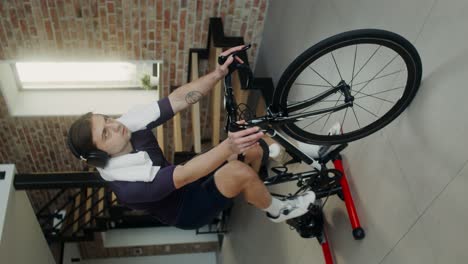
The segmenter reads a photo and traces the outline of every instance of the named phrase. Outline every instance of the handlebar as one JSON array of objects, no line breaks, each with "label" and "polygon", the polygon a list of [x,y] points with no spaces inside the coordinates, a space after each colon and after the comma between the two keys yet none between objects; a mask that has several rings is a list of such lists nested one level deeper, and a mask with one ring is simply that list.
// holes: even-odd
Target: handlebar
[{"label": "handlebar", "polygon": [[232,80],[231,75],[237,70],[244,72],[247,76],[247,82],[245,87],[250,90],[253,82],[253,75],[252,71],[249,66],[244,63],[241,63],[234,58],[242,52],[244,52],[252,46],[249,44],[245,46],[240,50],[235,51],[227,55],[218,57],[218,64],[223,65],[230,56],[234,57],[233,61],[228,67],[229,72],[225,77],[225,107],[227,114],[225,130],[232,132],[239,131],[250,126],[247,124],[237,124],[237,118],[238,120],[237,111],[238,107],[235,100],[232,87]]},{"label": "handlebar", "polygon": [[236,60],[235,57],[244,52],[250,48],[251,48],[251,44],[249,44],[244,46],[241,50],[235,51],[227,55],[218,57],[218,63],[219,65],[223,65],[229,57],[229,56],[233,56],[234,57],[234,61],[228,66],[229,72],[226,77],[230,75],[237,70],[238,70],[242,71],[246,73],[248,78],[246,87],[247,89],[251,89],[251,87],[253,79],[253,75],[252,71],[249,66],[244,63],[241,63]]}]

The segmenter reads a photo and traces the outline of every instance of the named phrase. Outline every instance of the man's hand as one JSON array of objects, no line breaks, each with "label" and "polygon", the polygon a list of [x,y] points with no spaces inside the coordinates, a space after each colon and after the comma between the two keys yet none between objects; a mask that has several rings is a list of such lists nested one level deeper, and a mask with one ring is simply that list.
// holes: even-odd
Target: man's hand
[{"label": "man's hand", "polygon": [[259,127],[254,127],[243,130],[235,132],[229,132],[227,140],[229,144],[231,151],[235,154],[239,154],[243,153],[247,150],[257,145],[258,143],[257,141],[264,135],[262,131],[261,132]]},{"label": "man's hand", "polygon": [[[169,95],[169,99],[173,112],[175,113],[179,112],[193,104],[199,101],[201,97],[209,93],[210,90],[214,87],[215,83],[221,80],[229,71],[228,67],[234,60],[233,56],[229,56],[229,57],[223,65],[217,65],[216,69],[208,74],[197,79],[178,88]],[[221,54],[225,56],[230,54],[233,52],[241,50],[244,46],[243,44],[242,46],[238,46],[225,51]],[[234,58],[240,63],[244,63],[240,58],[236,57]]]},{"label": "man's hand", "polygon": [[[227,75],[229,71],[228,68],[228,67],[234,60],[233,56],[229,56],[223,65],[221,65],[217,64],[216,72],[221,76],[221,78]],[[229,49],[221,53],[220,56],[226,56],[233,52],[241,50],[247,45],[240,45],[242,46],[237,46]],[[236,56],[235,59],[240,63],[244,63],[240,58]]]}]

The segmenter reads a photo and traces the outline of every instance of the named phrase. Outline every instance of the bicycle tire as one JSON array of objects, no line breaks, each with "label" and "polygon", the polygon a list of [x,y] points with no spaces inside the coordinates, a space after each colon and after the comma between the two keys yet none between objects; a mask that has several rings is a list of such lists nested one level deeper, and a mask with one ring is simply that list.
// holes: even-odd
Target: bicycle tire
[{"label": "bicycle tire", "polygon": [[[286,68],[279,81],[274,93],[272,105],[273,109],[287,109],[287,100],[293,84],[296,79],[310,64],[329,53],[344,47],[355,45],[357,54],[357,45],[364,44],[371,44],[383,46],[391,50],[400,55],[406,66],[407,74],[407,79],[402,96],[398,100],[395,105],[384,115],[368,125],[355,131],[338,135],[320,135],[309,132],[299,127],[294,123],[276,124],[275,128],[279,129],[295,139],[305,143],[328,145],[345,143],[357,140],[367,136],[383,128],[401,114],[408,106],[415,96],[420,84],[422,73],[422,66],[420,57],[415,47],[407,40],[401,36],[395,33],[378,29],[360,29],[341,33],[323,40],[309,48],[301,54]],[[354,79],[354,65],[353,67],[352,79]],[[339,72],[338,64],[336,66]],[[290,113],[286,112],[286,116]]]}]

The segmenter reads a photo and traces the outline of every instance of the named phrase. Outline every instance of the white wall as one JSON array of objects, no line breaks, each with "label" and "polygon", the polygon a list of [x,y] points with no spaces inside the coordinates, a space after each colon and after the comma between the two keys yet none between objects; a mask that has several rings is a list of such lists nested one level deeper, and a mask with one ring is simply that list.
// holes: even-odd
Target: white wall
[{"label": "white wall", "polygon": [[211,252],[212,253],[183,254],[158,256],[139,257],[125,258],[94,259],[82,261],[83,264],[129,264],[127,263],[136,264],[154,264],[159,263],[182,264],[216,264],[216,260],[215,253]]},{"label": "white wall", "polygon": [[8,63],[0,63],[0,88],[3,95],[7,100],[5,100],[10,113],[15,109],[15,104],[16,106],[19,99],[18,98],[19,94],[18,96],[19,91],[15,80],[14,75],[10,66]]},{"label": "white wall", "polygon": [[13,185],[13,181],[14,177],[15,169],[14,165],[10,164],[4,164],[0,165],[0,171],[5,172],[5,178],[2,180],[0,180],[0,238],[2,237],[6,216],[9,201],[10,197],[14,191],[12,187]]},{"label": "white wall", "polygon": [[[3,229],[0,242],[0,257],[1,263],[28,264],[55,264],[55,261],[49,248],[30,203],[25,191],[15,191],[11,185],[13,174],[13,165],[8,166],[9,173],[6,179],[10,185],[10,189],[6,192],[10,194],[8,198],[0,202],[7,202],[6,211],[4,207],[0,207],[5,211],[0,213],[5,215],[4,223],[0,225]],[[0,165],[0,170],[6,169],[6,165]],[[1,191],[5,190],[2,185]]]},{"label": "white wall", "polygon": [[9,63],[4,62],[0,64],[0,87],[7,103],[9,111],[12,116],[29,116],[80,115],[90,111],[93,112],[111,115],[120,115],[135,105],[148,103],[158,99],[158,92],[154,90],[126,90],[94,91],[18,91],[18,90],[11,67]]},{"label": "white wall", "polygon": [[80,258],[79,250],[77,243],[66,243],[64,254],[64,264],[73,264],[77,263],[86,264],[126,264],[130,263],[135,264],[155,264],[160,263],[183,264],[189,263],[192,264],[216,264],[216,253],[214,252],[187,254],[164,255],[162,256],[153,256],[131,257],[116,258],[98,259],[93,259],[83,260],[80,262],[71,262],[71,258]]},{"label": "white wall", "polygon": [[158,227],[156,228],[144,228],[122,229],[115,229],[103,233],[103,241],[104,247],[117,247],[134,246],[155,245],[159,245],[185,243],[218,242],[217,234],[204,234],[196,235],[195,230],[183,230],[172,227]]}]

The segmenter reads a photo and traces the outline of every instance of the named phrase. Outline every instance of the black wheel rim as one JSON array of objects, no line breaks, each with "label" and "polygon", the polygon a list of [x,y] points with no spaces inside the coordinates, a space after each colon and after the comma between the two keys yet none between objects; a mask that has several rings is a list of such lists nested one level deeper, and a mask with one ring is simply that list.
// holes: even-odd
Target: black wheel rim
[{"label": "black wheel rim", "polygon": [[[280,128],[298,140],[311,143],[320,142],[327,142],[333,144],[352,141],[374,132],[387,124],[399,115],[411,100],[419,85],[420,75],[416,70],[418,62],[413,59],[414,54],[401,44],[391,39],[364,36],[340,41],[316,51],[313,55],[303,61],[291,74],[279,96],[281,109],[287,109],[288,105],[297,101],[291,100],[291,95],[300,98],[301,93],[295,95],[289,92],[299,85],[311,87],[318,89],[328,89],[337,84],[339,80],[344,80],[351,88],[351,93],[355,99],[353,107],[344,109],[338,112],[311,117],[307,120],[301,121],[280,126]],[[344,135],[328,136],[328,128],[334,123],[333,116],[343,127]],[[334,98],[328,98],[322,102],[324,108],[338,104],[344,99],[343,93],[338,92]],[[334,78],[327,76],[326,72],[316,68],[315,64],[323,59],[329,59],[330,65],[328,70]],[[321,82],[300,83],[302,75],[307,71],[317,79],[321,79]],[[347,63],[347,70],[340,66],[340,56],[350,56],[340,54],[341,51],[354,53],[351,60],[343,60]],[[372,93],[367,89],[372,85],[379,87],[381,81],[392,84]],[[373,69],[373,61],[385,63],[371,71],[370,75],[361,73],[369,69]],[[357,125],[350,130],[346,122],[351,118],[355,119]],[[370,109],[362,101],[375,101],[373,107],[378,109]],[[360,121],[359,116],[367,113],[366,122]],[[377,59],[380,51],[388,60]],[[319,133],[307,130],[307,126],[313,126]],[[315,110],[312,108],[302,110],[301,112]],[[300,112],[296,111],[285,114],[290,115]],[[367,50],[362,51],[362,46],[366,46]],[[393,104],[387,107],[383,104]],[[319,108],[319,103],[314,106]]]}]

